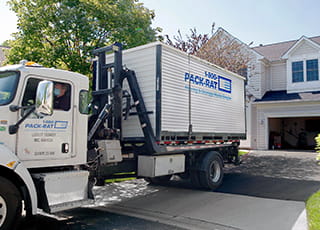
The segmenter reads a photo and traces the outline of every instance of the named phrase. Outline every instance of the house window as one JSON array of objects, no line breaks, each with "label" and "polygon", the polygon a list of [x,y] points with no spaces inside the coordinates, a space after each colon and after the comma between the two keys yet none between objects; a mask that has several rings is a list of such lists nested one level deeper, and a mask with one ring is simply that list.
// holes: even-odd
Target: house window
[{"label": "house window", "polygon": [[292,82],[303,82],[303,61],[298,61],[296,62],[292,62]]},{"label": "house window", "polygon": [[306,61],[307,75],[307,81],[314,81],[319,79],[318,66],[318,59],[311,59],[313,60],[308,60]]}]

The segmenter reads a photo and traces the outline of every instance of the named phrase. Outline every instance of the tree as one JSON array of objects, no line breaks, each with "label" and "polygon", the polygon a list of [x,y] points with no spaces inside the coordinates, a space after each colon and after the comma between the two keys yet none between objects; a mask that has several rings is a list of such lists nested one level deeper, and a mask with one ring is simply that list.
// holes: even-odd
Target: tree
[{"label": "tree", "polygon": [[208,42],[209,38],[208,34],[197,34],[197,32],[196,28],[192,28],[194,29],[190,29],[191,35],[186,35],[187,40],[186,41],[184,40],[180,30],[178,30],[178,35],[173,37],[174,41],[167,35],[165,35],[167,44],[179,49],[192,55],[196,55],[201,48]]},{"label": "tree", "polygon": [[0,46],[9,47],[10,47],[10,40],[7,40],[3,42]]},{"label": "tree", "polygon": [[187,40],[184,40],[182,36],[180,31],[178,31],[178,36],[174,36],[174,42],[166,34],[166,43],[188,53],[192,54],[201,58],[231,71],[247,77],[248,68],[254,68],[250,64],[251,58],[250,54],[248,50],[242,42],[232,36],[228,36],[224,30],[220,30],[214,33],[214,28],[215,24],[213,22],[211,32],[211,39],[208,34],[198,34],[195,28],[190,30],[192,35],[186,35]]},{"label": "tree", "polygon": [[151,21],[155,17],[154,12],[149,10],[136,0],[10,0],[9,4],[18,17],[18,32],[14,34],[15,40],[10,42],[11,49],[7,58],[10,63],[15,63],[23,59],[35,61],[40,63],[45,66],[61,68],[85,74],[89,74],[91,53],[94,48],[105,46],[117,42],[123,43],[125,49],[147,43],[156,39],[156,32],[160,30],[151,28]]}]

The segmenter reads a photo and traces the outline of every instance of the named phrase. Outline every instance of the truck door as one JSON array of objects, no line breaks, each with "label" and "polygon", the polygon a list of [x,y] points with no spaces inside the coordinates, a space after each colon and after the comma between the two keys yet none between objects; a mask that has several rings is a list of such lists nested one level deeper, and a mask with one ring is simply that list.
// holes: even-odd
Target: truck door
[{"label": "truck door", "polygon": [[[17,152],[20,159],[25,161],[32,160],[63,160],[71,157],[73,149],[72,142],[73,138],[72,137],[73,114],[72,105],[73,100],[72,91],[72,84],[62,80],[60,81],[54,81],[55,88],[54,92],[55,96],[54,103],[54,110],[52,116],[40,117],[34,113],[29,116],[20,126],[18,133],[17,144]],[[22,106],[34,105],[35,101],[36,91],[38,83],[42,80],[51,80],[44,78],[40,78],[36,76],[29,76],[24,84],[24,89],[21,100]],[[28,109],[23,109],[19,115],[21,117]]]}]

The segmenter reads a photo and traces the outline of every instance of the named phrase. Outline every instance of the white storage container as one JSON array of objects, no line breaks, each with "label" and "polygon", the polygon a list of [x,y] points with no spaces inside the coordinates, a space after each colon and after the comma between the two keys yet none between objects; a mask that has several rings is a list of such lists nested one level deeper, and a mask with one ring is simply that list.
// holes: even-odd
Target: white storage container
[{"label": "white storage container", "polygon": [[[123,51],[123,64],[128,68],[135,71],[137,78],[146,106],[156,139],[159,141],[168,140],[183,140],[188,138],[190,123],[192,127],[191,136],[196,140],[225,139],[242,139],[245,135],[245,101],[244,84],[245,78],[201,59],[159,42],[156,42]],[[127,120],[123,120],[123,137],[128,140],[142,140],[143,136],[137,114],[132,113]],[[107,62],[113,62],[112,55],[107,55]],[[129,89],[125,81],[123,89]]]}]

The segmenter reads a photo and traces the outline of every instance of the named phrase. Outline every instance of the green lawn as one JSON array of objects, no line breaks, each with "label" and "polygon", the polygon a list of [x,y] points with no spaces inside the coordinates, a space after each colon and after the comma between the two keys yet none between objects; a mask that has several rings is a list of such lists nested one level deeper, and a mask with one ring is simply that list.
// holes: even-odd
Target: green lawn
[{"label": "green lawn", "polygon": [[110,183],[119,182],[131,180],[138,179],[135,177],[131,177],[127,178],[122,178],[108,179],[105,180],[105,183]]},{"label": "green lawn", "polygon": [[249,153],[249,150],[240,150],[238,151],[239,155],[240,156],[241,156],[245,155]]},{"label": "green lawn", "polygon": [[308,200],[306,205],[307,215],[309,230],[319,230],[320,228],[320,189],[319,191],[312,195]]},{"label": "green lawn", "polygon": [[137,173],[133,172],[125,172],[121,173],[116,173],[112,175],[117,176],[119,176],[124,175],[129,177],[118,178],[106,179],[105,182],[106,183],[123,182],[122,181],[132,180],[136,179],[135,174]]}]

